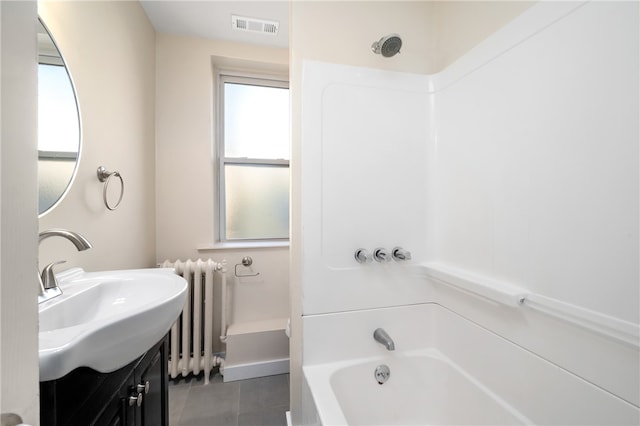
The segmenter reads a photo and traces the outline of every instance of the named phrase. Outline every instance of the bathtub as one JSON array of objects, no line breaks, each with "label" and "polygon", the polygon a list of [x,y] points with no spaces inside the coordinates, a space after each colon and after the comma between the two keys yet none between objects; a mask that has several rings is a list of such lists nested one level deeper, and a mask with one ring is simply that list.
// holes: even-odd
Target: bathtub
[{"label": "bathtub", "polygon": [[[302,413],[303,423],[309,425],[474,425],[537,424],[589,425],[638,424],[640,412],[637,407],[558,366],[435,303],[405,306],[304,317]],[[373,339],[372,334],[376,327],[383,327],[395,342],[396,351],[388,351]],[[390,376],[385,383],[379,384],[374,374],[376,367],[382,364],[389,366]]]},{"label": "bathtub", "polygon": [[[315,401],[323,425],[453,425],[472,424],[477,425],[528,424],[532,423],[437,350],[429,349],[390,356],[360,360],[348,363],[337,363],[305,368],[305,375],[311,388],[325,396]],[[374,370],[383,363],[390,368],[390,376],[385,383],[379,384],[374,375]]]}]

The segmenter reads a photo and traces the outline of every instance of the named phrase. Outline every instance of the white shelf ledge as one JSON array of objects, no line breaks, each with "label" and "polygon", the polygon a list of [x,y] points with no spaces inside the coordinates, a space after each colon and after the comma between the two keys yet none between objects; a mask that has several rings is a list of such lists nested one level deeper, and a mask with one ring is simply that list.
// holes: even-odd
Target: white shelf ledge
[{"label": "white shelf ledge", "polygon": [[474,274],[439,263],[424,263],[418,266],[427,277],[462,291],[500,304],[516,308],[529,308],[553,317],[576,325],[614,340],[628,344],[637,348],[640,347],[640,325],[558,300],[530,292],[523,288],[486,277]]},{"label": "white shelf ledge", "polygon": [[572,323],[615,340],[629,344],[635,347],[640,347],[640,325],[584,308],[579,306],[573,305],[537,294],[529,294],[526,298],[524,305],[530,308],[549,315]]},{"label": "white shelf ledge", "polygon": [[429,277],[459,289],[504,305],[515,307],[519,306],[523,301],[527,294],[525,289],[485,277],[480,276],[468,273],[468,272],[440,264],[434,263],[427,263],[421,265],[423,271]]}]

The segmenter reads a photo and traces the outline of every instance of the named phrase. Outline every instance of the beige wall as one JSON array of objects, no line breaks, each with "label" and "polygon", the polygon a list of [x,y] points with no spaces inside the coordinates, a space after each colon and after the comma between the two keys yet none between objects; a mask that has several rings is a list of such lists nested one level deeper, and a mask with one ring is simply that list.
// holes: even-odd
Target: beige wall
[{"label": "beige wall", "polygon": [[[270,48],[159,33],[157,37],[156,68],[156,219],[157,227],[156,256],[158,261],[182,259],[212,258],[217,261],[227,260],[229,272],[230,308],[229,317],[230,323],[287,317],[289,312],[288,298],[289,284],[287,247],[266,247],[212,248],[215,242],[214,229],[216,178],[214,171],[214,150],[216,139],[215,110],[215,68],[274,74],[288,77],[288,50]],[[253,257],[253,270],[260,273],[260,277],[238,280],[233,276],[234,266],[246,255]],[[219,342],[215,342],[214,350],[223,350]]]},{"label": "beige wall", "polygon": [[[50,238],[40,244],[40,265],[65,259],[69,262],[57,269],[80,266],[87,270],[122,269],[154,266],[155,259],[154,134],[155,84],[155,32],[139,3],[135,1],[62,2],[41,0],[38,5],[39,13],[55,39],[69,68],[76,87],[81,112],[83,141],[79,170],[72,187],[64,200],[52,211],[40,219],[40,230],[60,227],[80,232],[92,242],[93,248],[79,254],[69,242],[59,238]],[[96,173],[98,166],[120,171],[125,180],[125,191],[122,203],[116,211],[108,211],[102,200],[103,184],[97,180]]]},{"label": "beige wall", "polygon": [[[372,1],[368,2],[352,1],[293,1],[291,5],[290,24],[292,28],[290,35],[290,45],[294,62],[298,57],[342,64],[418,73],[434,73],[438,67],[436,50],[438,38],[437,28],[436,3],[425,1]],[[372,43],[391,33],[398,33],[403,41],[402,52],[390,59],[372,53],[371,48]]]},{"label": "beige wall", "polygon": [[279,67],[287,77],[287,49],[276,49],[157,33],[156,138],[157,155],[156,186],[157,256],[158,260],[181,258],[196,258],[210,253],[200,253],[197,248],[213,246],[214,240],[214,211],[215,178],[213,164],[213,152],[216,135],[214,117],[215,79],[213,62],[224,62],[226,68],[238,68],[250,70],[260,66],[255,63],[265,63],[272,72]]},{"label": "beige wall", "polygon": [[[444,69],[484,39],[532,5],[532,2],[432,2],[428,1],[416,2],[389,1],[371,2],[333,2],[327,1],[305,2],[291,1],[290,6],[290,76],[292,95],[292,197],[291,224],[292,228],[290,281],[292,334],[290,347],[291,363],[291,403],[293,424],[301,424],[301,349],[302,341],[301,318],[301,283],[304,277],[301,267],[301,243],[303,235],[300,219],[301,170],[297,167],[301,159],[301,109],[302,61],[313,60],[406,72],[432,74]],[[401,53],[391,58],[384,58],[371,52],[370,47],[373,42],[390,33],[398,33],[404,42]]]},{"label": "beige wall", "polygon": [[494,2],[478,1],[440,1],[435,3],[438,30],[437,71],[441,71],[483,40],[527,9],[533,5],[536,1],[498,1]]},{"label": "beige wall", "polygon": [[2,207],[0,215],[0,332],[0,412],[12,412],[21,415],[25,421],[33,425],[39,424],[38,398],[37,281],[35,275],[35,266],[37,259],[37,198],[36,163],[37,135],[36,131],[37,113],[37,72],[35,60],[36,54],[36,2],[0,2],[0,35],[1,47],[0,120],[1,124],[0,165],[0,203]]}]

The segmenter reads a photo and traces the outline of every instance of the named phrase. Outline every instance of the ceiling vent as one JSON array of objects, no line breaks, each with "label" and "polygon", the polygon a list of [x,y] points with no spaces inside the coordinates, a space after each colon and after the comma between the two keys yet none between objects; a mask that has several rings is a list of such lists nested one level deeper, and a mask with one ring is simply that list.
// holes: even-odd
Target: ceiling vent
[{"label": "ceiling vent", "polygon": [[277,35],[279,27],[279,22],[275,21],[271,21],[260,19],[232,15],[232,28],[237,30],[273,35]]}]

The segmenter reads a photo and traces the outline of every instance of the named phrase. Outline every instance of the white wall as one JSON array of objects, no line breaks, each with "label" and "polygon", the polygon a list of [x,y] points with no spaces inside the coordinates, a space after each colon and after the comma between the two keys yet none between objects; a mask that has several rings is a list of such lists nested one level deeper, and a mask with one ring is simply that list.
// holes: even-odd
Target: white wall
[{"label": "white wall", "polygon": [[431,300],[422,279],[409,270],[411,262],[398,262],[359,264],[353,255],[359,247],[372,252],[379,246],[390,252],[397,246],[409,250],[415,260],[426,259],[427,235],[425,219],[429,212],[423,198],[427,191],[428,171],[424,164],[428,157],[428,141],[434,125],[429,116],[433,106],[426,75],[392,72],[306,61],[303,68],[304,114],[302,122],[302,199],[303,254],[302,311],[304,315],[424,302]]},{"label": "white wall", "polygon": [[[483,278],[509,283],[595,316],[636,333],[640,322],[639,253],[639,169],[638,4],[593,2],[584,5],[545,3],[536,6],[435,78],[438,130],[435,138],[432,184],[428,203],[433,206],[429,227],[431,260]],[[445,305],[634,404],[640,406],[640,370],[638,346],[595,334],[527,310],[489,309],[490,305],[477,306],[440,287],[437,294]]]},{"label": "white wall", "polygon": [[[291,274],[291,301],[292,335],[290,348],[291,356],[291,402],[293,422],[300,424],[302,384],[300,373],[302,340],[301,326],[302,304],[301,283],[306,273],[303,269],[302,186],[301,151],[303,146],[302,135],[302,92],[303,60],[315,60],[404,72],[423,73],[437,72],[531,5],[529,2],[465,2],[459,7],[443,2],[297,2],[293,1],[290,10],[291,30],[290,34],[292,106],[292,127]],[[370,48],[372,43],[388,33],[399,33],[403,38],[403,48],[400,54],[390,60],[371,53]]]},{"label": "white wall", "polygon": [[35,275],[35,267],[37,260],[37,131],[37,72],[35,59],[37,54],[36,37],[37,27],[36,2],[0,2],[0,75],[0,120],[1,126],[0,163],[0,236],[0,339],[0,412],[11,412],[21,415],[23,419],[33,425],[39,424],[38,396],[37,283]]},{"label": "white wall", "polygon": [[[302,112],[302,81],[304,60],[315,60],[359,66],[366,66],[407,72],[412,71],[433,72],[436,68],[435,59],[425,54],[433,50],[435,41],[432,11],[433,7],[427,2],[294,2],[290,6],[290,61],[292,104],[292,163],[291,214],[291,266],[290,275],[291,285],[290,394],[292,422],[300,425],[302,412],[301,407],[302,383],[301,373],[302,357],[302,280],[307,274],[303,267],[302,180],[303,176],[302,161],[302,121],[305,116]],[[390,33],[399,33],[404,37],[402,53],[391,60],[370,53],[371,43]],[[412,38],[407,38],[406,31],[411,28]],[[408,49],[413,43],[414,49]]]},{"label": "white wall", "polygon": [[[288,77],[288,50],[158,33],[156,48],[156,185],[157,261],[183,259],[211,258],[218,261],[227,260],[231,302],[230,323],[289,317],[288,290],[288,247],[222,246],[215,243],[214,222],[217,206],[215,200],[217,176],[214,172],[214,148],[217,138],[215,119],[215,68],[272,74]],[[246,255],[253,257],[253,271],[261,273],[259,277],[238,280],[234,276],[234,267]],[[214,349],[223,350],[216,341]]]},{"label": "white wall", "polygon": [[[436,219],[430,238],[437,260],[472,272],[515,284],[534,292],[634,323],[640,323],[640,307],[638,229],[638,153],[639,128],[638,113],[638,20],[636,3],[595,3],[579,8],[458,81],[449,84],[450,75],[444,70],[436,90],[438,116],[436,172],[434,178],[436,193],[431,211]],[[515,31],[499,34],[504,39],[514,36]]]},{"label": "white wall", "polygon": [[[69,262],[57,270],[79,265],[86,270],[122,269],[155,266],[154,130],[155,86],[155,33],[140,4],[135,1],[60,2],[41,0],[38,5],[40,14],[58,44],[75,84],[81,112],[83,142],[78,173],[71,189],[62,202],[52,211],[40,219],[40,230],[60,227],[79,232],[88,238],[93,245],[93,249],[78,253],[73,245],[60,238],[50,238],[40,244],[40,265],[65,259]],[[108,211],[102,200],[103,184],[96,178],[96,169],[100,166],[120,171],[125,181],[125,191],[122,203],[116,211]],[[119,182],[112,180],[111,185],[117,186]]]},{"label": "white wall", "polygon": [[[535,312],[526,307],[507,307],[471,297],[424,278],[424,288],[418,291],[412,269],[406,268],[404,282],[390,281],[378,264],[361,267],[361,278],[333,257],[343,251],[342,242],[323,232],[340,228],[348,239],[387,235],[387,226],[363,218],[359,205],[387,214],[390,200],[406,208],[409,223],[423,209],[427,214],[414,227],[428,247],[417,251],[416,262],[438,262],[477,276],[517,285],[532,293],[541,294],[578,309],[591,311],[637,330],[639,319],[638,257],[638,124],[638,3],[586,3],[543,3],[536,5],[439,74],[424,79],[414,91],[427,87],[434,90],[422,114],[431,132],[411,152],[422,157],[427,181],[414,183],[423,205],[395,193],[396,188],[380,185],[379,208],[369,205],[370,194],[350,183],[354,176],[369,176],[368,164],[394,164],[386,175],[417,173],[409,167],[398,167],[384,146],[376,145],[365,124],[359,135],[352,127],[351,116],[372,116],[384,135],[387,124],[379,124],[378,112],[391,104],[392,82],[409,99],[413,93],[399,82],[401,74],[391,73],[386,81],[377,82],[384,71],[304,62],[301,109],[311,114],[300,119],[298,153],[301,157],[301,187],[293,193],[300,197],[299,240],[302,255],[292,269],[301,285],[302,314],[342,311],[397,303],[404,296],[416,302],[430,298],[634,405],[640,405],[638,347]],[[356,96],[365,101],[331,102],[331,88],[358,84],[368,87]],[[342,133],[352,136],[341,145],[351,169],[344,171],[342,161],[332,148]],[[397,293],[389,294],[377,282],[386,279]],[[344,181],[345,193],[335,193],[338,180]],[[404,126],[398,126],[397,138],[405,141]],[[365,277],[367,267],[377,267],[377,273]],[[364,140],[373,141],[369,150],[363,150]],[[333,116],[344,116],[344,123],[331,120]],[[411,151],[400,142],[399,153]],[[342,284],[342,290],[332,287],[334,282]],[[353,153],[360,148],[362,161]],[[322,298],[323,290],[334,296]]]}]

